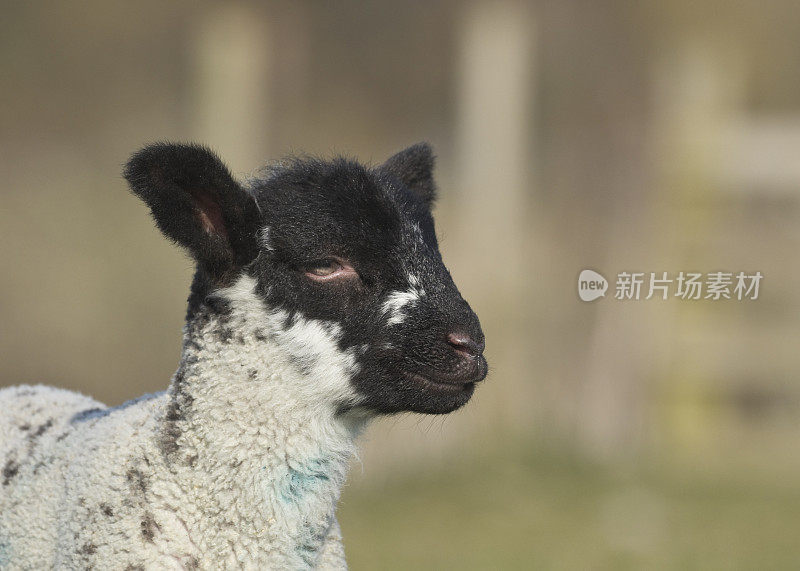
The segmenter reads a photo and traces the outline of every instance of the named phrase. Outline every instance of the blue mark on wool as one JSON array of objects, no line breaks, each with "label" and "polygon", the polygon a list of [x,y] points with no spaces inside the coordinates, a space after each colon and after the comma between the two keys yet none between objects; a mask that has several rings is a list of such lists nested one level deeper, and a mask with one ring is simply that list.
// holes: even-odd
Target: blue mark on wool
[{"label": "blue mark on wool", "polygon": [[153,393],[148,393],[127,401],[118,406],[113,408],[112,410],[122,410],[139,403],[149,401],[159,397],[159,396],[163,395],[165,391],[160,391]]},{"label": "blue mark on wool", "polygon": [[299,539],[299,543],[294,548],[296,554],[308,565],[312,567],[315,566],[317,558],[326,538],[333,518],[329,518],[326,525],[309,525]]},{"label": "blue mark on wool", "polygon": [[319,488],[320,485],[330,480],[328,473],[330,462],[329,460],[322,458],[311,460],[299,468],[290,467],[286,479],[284,488],[281,493],[281,499],[285,502],[295,502],[300,501],[303,497]]},{"label": "blue mark on wool", "polygon": [[123,410],[138,403],[148,401],[159,397],[164,391],[156,393],[149,393],[125,402],[117,407],[105,408],[93,408],[83,411],[77,413],[70,418],[70,423],[82,422],[105,417],[117,410]]},{"label": "blue mark on wool", "polygon": [[305,544],[301,544],[296,547],[295,551],[307,566],[313,567],[316,562],[318,555],[319,548],[311,545]]},{"label": "blue mark on wool", "polygon": [[11,549],[10,544],[6,541],[0,539],[0,567],[10,564],[11,553]]}]

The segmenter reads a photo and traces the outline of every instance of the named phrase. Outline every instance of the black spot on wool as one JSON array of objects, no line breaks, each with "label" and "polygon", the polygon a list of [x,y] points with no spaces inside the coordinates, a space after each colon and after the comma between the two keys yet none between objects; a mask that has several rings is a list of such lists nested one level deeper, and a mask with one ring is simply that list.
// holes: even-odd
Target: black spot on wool
[{"label": "black spot on wool", "polygon": [[171,391],[162,429],[162,433],[159,439],[159,446],[163,455],[167,460],[171,460],[178,451],[178,440],[181,434],[181,424],[185,419],[194,399],[189,393],[186,381],[186,371],[181,367],[176,373],[171,386]]},{"label": "black spot on wool", "polygon": [[54,420],[51,418],[41,425],[33,432],[28,436],[29,440],[36,439],[40,437],[53,426]]},{"label": "black spot on wool", "polygon": [[35,477],[43,467],[52,465],[55,458],[52,456],[48,456],[36,463],[33,468],[32,473]]},{"label": "black spot on wool", "polygon": [[6,463],[4,467],[2,472],[3,480],[2,485],[7,486],[14,477],[18,474],[20,465],[13,459],[9,459]]},{"label": "black spot on wool", "polygon": [[126,479],[129,484],[132,495],[143,496],[146,494],[148,488],[147,481],[144,475],[139,469],[131,468],[126,473]]},{"label": "black spot on wool", "polygon": [[157,523],[152,513],[146,511],[140,524],[142,537],[148,542],[153,543],[156,532],[160,531],[160,527]]}]

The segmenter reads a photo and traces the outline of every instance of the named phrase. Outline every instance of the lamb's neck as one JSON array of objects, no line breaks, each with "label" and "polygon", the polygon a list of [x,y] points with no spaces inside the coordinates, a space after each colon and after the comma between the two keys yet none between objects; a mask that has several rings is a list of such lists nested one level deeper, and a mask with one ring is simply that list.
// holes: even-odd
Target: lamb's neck
[{"label": "lamb's neck", "polygon": [[[310,398],[303,390],[319,380],[305,376],[273,335],[262,328],[250,328],[228,322],[229,329],[215,319],[187,324],[182,361],[169,389],[170,402],[165,418],[162,447],[183,488],[202,515],[197,524],[213,530],[208,541],[220,541],[219,549],[241,544],[243,534],[258,544],[272,546],[271,562],[298,568],[314,560],[334,520],[334,512],[350,460],[355,451],[354,441],[365,421],[351,414],[340,415],[334,402]],[[228,542],[220,528],[237,534],[237,542]]]},{"label": "lamb's neck", "polygon": [[270,465],[287,465],[320,459],[332,465],[346,464],[355,450],[354,442],[364,422],[355,415],[339,414],[334,405],[308,406],[300,400],[301,396],[286,391],[286,383],[280,372],[268,370],[260,371],[231,363],[203,353],[183,360],[170,387],[169,427],[165,437],[175,436],[173,451],[190,463],[224,461],[227,468],[241,461],[259,459]]}]

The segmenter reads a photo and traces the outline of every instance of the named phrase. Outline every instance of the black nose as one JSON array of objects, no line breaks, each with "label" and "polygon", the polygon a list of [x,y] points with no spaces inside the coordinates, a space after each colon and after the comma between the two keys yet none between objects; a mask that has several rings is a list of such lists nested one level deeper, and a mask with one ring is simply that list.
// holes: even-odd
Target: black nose
[{"label": "black nose", "polygon": [[485,342],[482,338],[478,343],[470,336],[462,332],[452,332],[448,334],[447,339],[448,343],[457,351],[470,357],[476,357],[481,355],[485,347]]}]

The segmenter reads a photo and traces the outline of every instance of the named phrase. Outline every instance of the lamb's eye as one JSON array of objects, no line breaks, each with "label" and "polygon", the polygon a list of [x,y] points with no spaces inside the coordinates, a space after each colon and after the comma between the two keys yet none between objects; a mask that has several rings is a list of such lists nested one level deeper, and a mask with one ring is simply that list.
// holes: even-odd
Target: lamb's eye
[{"label": "lamb's eye", "polygon": [[330,276],[342,268],[341,264],[335,260],[331,259],[322,259],[314,262],[305,267],[306,273],[321,277]]},{"label": "lamb's eye", "polygon": [[308,278],[318,281],[338,280],[344,278],[358,277],[358,274],[352,266],[347,261],[337,258],[325,258],[307,264],[303,267],[303,271]]}]

